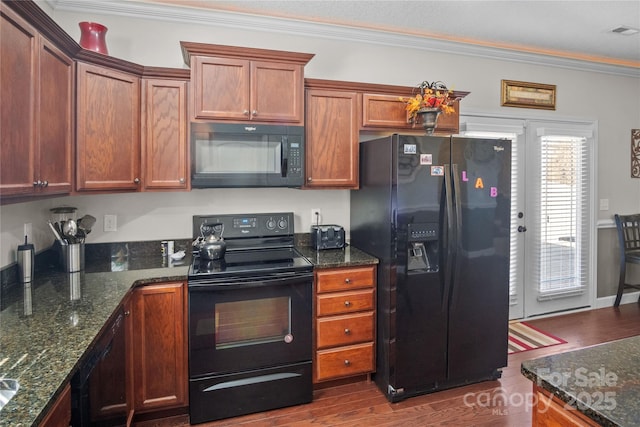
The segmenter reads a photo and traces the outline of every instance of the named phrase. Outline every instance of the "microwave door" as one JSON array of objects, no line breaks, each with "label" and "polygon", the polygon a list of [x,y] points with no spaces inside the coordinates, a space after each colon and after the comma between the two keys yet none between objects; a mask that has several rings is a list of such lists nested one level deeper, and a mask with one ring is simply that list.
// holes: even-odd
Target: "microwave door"
[{"label": "microwave door", "polygon": [[[303,137],[302,128],[293,128],[294,135],[286,135],[287,128],[279,127],[277,133],[258,133],[240,132],[227,126],[217,125],[219,131],[204,129],[202,124],[192,124],[192,188],[221,187],[300,187],[303,183],[303,173],[302,164],[304,160]],[[227,130],[223,133],[220,129]]]}]

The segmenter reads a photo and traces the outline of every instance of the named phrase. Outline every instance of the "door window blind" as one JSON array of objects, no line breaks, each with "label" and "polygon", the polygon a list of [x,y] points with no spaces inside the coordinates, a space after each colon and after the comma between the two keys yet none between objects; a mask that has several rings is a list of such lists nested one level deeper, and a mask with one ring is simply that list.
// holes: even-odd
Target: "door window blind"
[{"label": "door window blind", "polygon": [[539,301],[583,294],[587,290],[589,235],[588,229],[589,219],[589,185],[590,179],[588,138],[582,137],[559,135],[541,135],[539,139],[539,161],[540,184],[538,196],[538,211],[536,217],[538,224],[534,247],[537,254],[538,265],[534,270],[537,277]]}]

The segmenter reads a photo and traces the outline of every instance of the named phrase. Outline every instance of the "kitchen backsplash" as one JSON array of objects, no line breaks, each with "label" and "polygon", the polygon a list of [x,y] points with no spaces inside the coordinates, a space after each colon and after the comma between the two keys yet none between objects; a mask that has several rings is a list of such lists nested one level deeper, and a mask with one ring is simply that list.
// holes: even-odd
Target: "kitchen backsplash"
[{"label": "kitchen backsplash", "polygon": [[[349,235],[349,190],[306,190],[282,188],[249,188],[245,189],[206,189],[187,192],[174,192],[107,194],[70,196],[2,206],[0,220],[1,245],[0,250],[0,269],[16,262],[16,250],[18,245],[24,242],[24,224],[31,223],[33,241],[37,254],[50,247],[54,239],[46,223],[51,217],[50,209],[59,206],[72,206],[77,208],[77,217],[87,214],[95,216],[97,220],[86,240],[87,244],[94,243],[178,239],[191,238],[192,215],[264,212],[294,212],[296,233],[308,232],[311,225],[311,210],[318,208],[322,212],[321,224],[342,224]],[[116,215],[116,231],[104,232],[104,215]]]}]

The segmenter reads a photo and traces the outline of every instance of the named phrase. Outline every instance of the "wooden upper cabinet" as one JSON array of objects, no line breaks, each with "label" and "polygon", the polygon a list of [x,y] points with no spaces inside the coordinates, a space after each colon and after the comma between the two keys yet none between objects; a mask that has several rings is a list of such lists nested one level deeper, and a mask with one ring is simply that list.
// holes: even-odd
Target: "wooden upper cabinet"
[{"label": "wooden upper cabinet", "polygon": [[77,160],[76,187],[77,191],[94,190],[136,190],[140,187],[140,78],[134,75],[100,66],[78,63],[77,68]]},{"label": "wooden upper cabinet", "polygon": [[73,136],[75,93],[74,74],[75,66],[73,61],[45,39],[41,38],[39,68],[40,84],[38,104],[38,118],[37,137],[39,158],[37,162],[39,173],[36,181],[44,182],[43,192],[49,194],[69,193],[72,189],[73,160],[73,149],[74,145]]},{"label": "wooden upper cabinet", "polygon": [[74,90],[74,62],[41,35],[24,20],[2,3],[1,7],[0,44],[1,67],[0,78],[0,88],[2,96],[0,127],[1,136],[0,179],[0,196],[62,194],[72,192],[72,167]]},{"label": "wooden upper cabinet", "polygon": [[183,80],[157,79],[146,79],[142,79],[142,157],[143,185],[145,190],[168,190],[173,189],[184,190],[188,188],[189,175],[188,171],[187,108],[187,82]]},{"label": "wooden upper cabinet", "polygon": [[304,66],[314,55],[301,53],[205,44],[188,42],[181,42],[185,63],[191,67],[191,96],[193,100],[191,118],[195,120],[224,120],[237,121],[274,122],[292,124],[302,124],[304,116]]},{"label": "wooden upper cabinet", "polygon": [[194,119],[217,119],[250,120],[250,70],[249,61],[225,58],[199,57],[194,57],[192,62],[193,88],[192,98],[194,103]]},{"label": "wooden upper cabinet", "polygon": [[375,128],[412,129],[412,124],[408,120],[405,104],[399,95],[374,94],[364,93],[362,96],[362,129]]},{"label": "wooden upper cabinet", "polygon": [[308,89],[306,95],[306,120],[305,124],[306,160],[306,188],[358,188],[359,147],[357,93],[351,92],[317,89]]},{"label": "wooden upper cabinet", "polygon": [[[421,132],[422,128],[421,123],[414,123],[409,120],[405,105],[401,98],[411,96],[411,92],[402,92],[400,91],[396,94],[384,94],[362,93],[362,116],[361,129],[365,130],[388,129],[400,131],[404,130]],[[449,114],[440,114],[435,130],[435,134],[454,134],[459,132],[459,100],[455,100],[453,104],[455,111]],[[466,96],[467,92],[454,92],[454,96]]]},{"label": "wooden upper cabinet", "polygon": [[[457,100],[452,104],[455,110],[454,112],[449,114],[445,114],[441,113],[438,117],[434,134],[446,134],[448,135],[453,134],[457,134],[459,131],[459,126],[460,104],[459,100]],[[416,124],[416,127],[422,126],[420,124]]]}]

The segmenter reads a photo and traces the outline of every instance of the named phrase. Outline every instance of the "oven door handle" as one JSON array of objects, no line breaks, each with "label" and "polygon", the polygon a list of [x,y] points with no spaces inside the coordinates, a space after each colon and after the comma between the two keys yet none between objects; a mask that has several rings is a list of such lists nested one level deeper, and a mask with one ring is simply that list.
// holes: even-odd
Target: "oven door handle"
[{"label": "oven door handle", "polygon": [[211,280],[203,279],[200,280],[194,279],[189,280],[188,285],[189,291],[199,291],[203,292],[210,291],[215,288],[223,288],[231,286],[241,289],[255,287],[278,286],[284,286],[312,281],[313,279],[313,273],[302,273],[287,277],[261,278],[237,278],[222,282],[211,282]]}]

